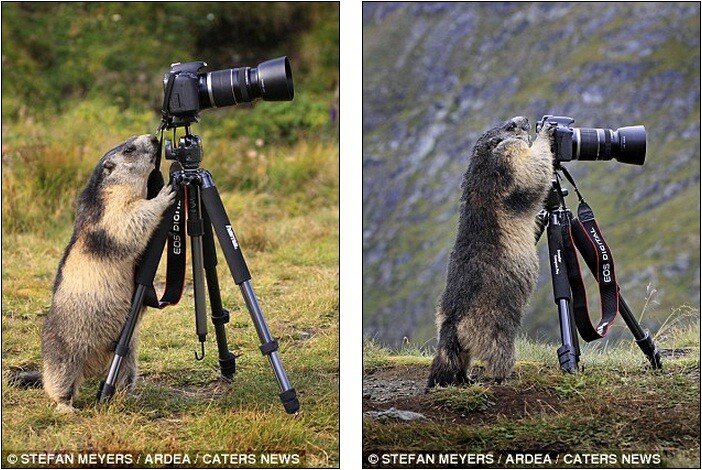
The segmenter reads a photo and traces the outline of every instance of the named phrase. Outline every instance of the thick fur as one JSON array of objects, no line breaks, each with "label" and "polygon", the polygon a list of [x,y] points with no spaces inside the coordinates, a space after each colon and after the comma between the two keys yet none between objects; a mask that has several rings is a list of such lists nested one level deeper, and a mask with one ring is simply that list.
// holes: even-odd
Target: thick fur
[{"label": "thick fur", "polygon": [[463,191],[457,238],[449,262],[446,287],[440,299],[436,317],[439,341],[427,386],[457,384],[468,380],[472,358],[485,360],[487,376],[500,382],[511,374],[515,360],[514,344],[522,313],[534,288],[538,273],[538,262],[534,239],[536,215],[541,208],[549,187],[552,174],[551,129],[542,130],[530,147],[528,131],[530,127],[527,118],[516,117],[488,131],[477,140],[462,186]]},{"label": "thick fur", "polygon": [[[170,186],[166,186],[154,199],[146,200],[147,181],[157,155],[158,141],[151,134],[133,137],[111,150],[101,158],[85,188],[77,200],[74,232],[60,262],[54,284],[52,305],[44,323],[42,334],[43,371],[42,380],[45,391],[57,404],[60,411],[71,411],[82,379],[89,376],[101,376],[106,373],[117,340],[128,313],[133,293],[135,265],[168,206],[173,202],[175,195]],[[137,371],[135,351],[137,334],[124,361],[117,385],[124,389],[134,381]]]}]

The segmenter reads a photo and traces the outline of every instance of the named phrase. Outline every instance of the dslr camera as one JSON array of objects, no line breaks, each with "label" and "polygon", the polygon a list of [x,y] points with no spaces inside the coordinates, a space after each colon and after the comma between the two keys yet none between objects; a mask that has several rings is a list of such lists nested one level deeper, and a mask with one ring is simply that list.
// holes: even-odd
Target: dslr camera
[{"label": "dslr camera", "polygon": [[590,161],[614,159],[622,163],[638,165],[643,165],[645,160],[647,137],[644,125],[622,127],[615,130],[603,128],[584,128],[571,127],[576,122],[573,118],[565,116],[545,115],[537,125],[537,132],[544,126],[555,126],[554,133],[553,152],[557,162],[566,162],[574,160],[581,160]]},{"label": "dslr camera", "polygon": [[164,75],[164,99],[162,107],[162,113],[167,128],[185,126],[197,121],[199,110],[234,105],[241,103],[248,103],[260,98],[265,101],[290,101],[295,96],[290,62],[287,57],[280,57],[260,63],[257,67],[239,67],[207,72],[200,72],[207,64],[201,61],[172,64],[169,72]]}]

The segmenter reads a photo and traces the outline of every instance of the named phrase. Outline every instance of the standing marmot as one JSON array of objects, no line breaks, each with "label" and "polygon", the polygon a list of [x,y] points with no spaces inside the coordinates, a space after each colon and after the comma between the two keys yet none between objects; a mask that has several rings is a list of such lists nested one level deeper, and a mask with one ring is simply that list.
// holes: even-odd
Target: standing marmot
[{"label": "standing marmot", "polygon": [[440,300],[436,317],[439,339],[437,352],[431,367],[428,387],[466,382],[472,357],[482,358],[486,363],[486,375],[499,381],[510,375],[515,361],[514,343],[522,312],[535,285],[538,272],[538,260],[534,240],[536,216],[547,193],[552,175],[552,155],[550,147],[550,130],[547,126],[529,147],[529,123],[525,117],[516,117],[483,134],[476,142],[468,168],[464,176],[458,232],[454,248],[450,255],[446,288]]},{"label": "standing marmot", "polygon": [[[150,135],[133,137],[111,150],[100,159],[87,185],[77,200],[75,228],[71,239],[60,262],[54,284],[52,306],[44,322],[42,338],[43,372],[41,379],[48,395],[57,402],[59,411],[73,410],[72,403],[77,394],[81,380],[85,377],[105,374],[112,356],[114,345],[126,320],[133,295],[135,265],[168,206],[173,203],[175,194],[168,184],[154,199],[146,200],[147,181],[158,152],[158,140]],[[125,359],[117,386],[124,387],[132,383],[136,376],[135,335],[129,355]]]}]

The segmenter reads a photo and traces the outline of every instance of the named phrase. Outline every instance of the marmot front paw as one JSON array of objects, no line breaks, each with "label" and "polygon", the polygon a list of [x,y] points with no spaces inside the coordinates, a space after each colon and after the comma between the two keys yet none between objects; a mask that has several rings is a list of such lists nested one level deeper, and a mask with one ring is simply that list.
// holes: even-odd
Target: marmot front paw
[{"label": "marmot front paw", "polygon": [[166,184],[160,191],[156,198],[160,202],[167,206],[171,205],[176,199],[177,192],[171,184]]},{"label": "marmot front paw", "polygon": [[540,129],[534,142],[536,144],[542,142],[548,142],[548,146],[553,154],[555,150],[555,141],[554,139],[556,126],[544,125]]}]

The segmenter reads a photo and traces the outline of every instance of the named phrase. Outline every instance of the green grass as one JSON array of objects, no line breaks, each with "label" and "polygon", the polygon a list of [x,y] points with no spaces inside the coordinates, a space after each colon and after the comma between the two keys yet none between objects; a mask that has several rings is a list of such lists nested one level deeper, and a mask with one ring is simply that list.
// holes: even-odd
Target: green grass
[{"label": "green grass", "polygon": [[440,405],[449,411],[457,413],[483,411],[495,403],[493,394],[489,389],[480,385],[474,384],[466,387],[445,387],[432,389],[431,394],[432,401]]},{"label": "green grass", "polygon": [[[699,465],[699,414],[700,372],[699,321],[669,328],[657,339],[659,348],[677,349],[688,348],[683,356],[664,358],[664,369],[653,372],[636,346],[620,344],[615,347],[584,347],[581,359],[582,371],[576,375],[562,374],[558,369],[554,345],[520,339],[517,343],[517,362],[513,376],[501,385],[487,382],[467,386],[438,388],[416,398],[420,402],[385,403],[386,407],[394,406],[428,414],[431,419],[406,423],[364,419],[364,451],[381,452],[435,450],[469,452],[509,452],[528,449],[534,452],[618,452],[660,453],[665,467],[694,467]],[[428,374],[429,355],[415,350],[391,351],[368,341],[364,349],[364,365],[366,372],[383,371],[383,377],[389,377],[397,368],[399,378],[407,376],[407,366],[418,369],[422,378]]]}]

